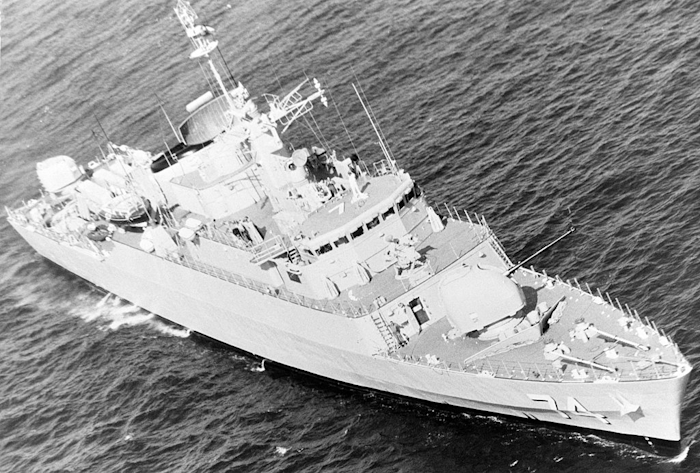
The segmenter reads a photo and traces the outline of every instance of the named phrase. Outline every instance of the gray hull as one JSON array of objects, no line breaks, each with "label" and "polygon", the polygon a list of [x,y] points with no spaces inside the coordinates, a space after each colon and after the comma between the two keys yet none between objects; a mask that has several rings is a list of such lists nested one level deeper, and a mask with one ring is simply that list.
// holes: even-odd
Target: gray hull
[{"label": "gray hull", "polygon": [[[94,253],[49,238],[10,221],[17,231],[42,255],[73,273],[106,290],[168,320],[223,343],[296,369],[363,388],[368,388],[417,399],[464,408],[620,434],[676,441],[680,439],[679,423],[682,399],[691,369],[671,378],[613,382],[557,382],[502,378],[393,359],[380,354],[382,340],[369,317],[350,318],[316,310],[263,294],[117,242],[108,257],[98,258]],[[631,413],[630,405],[639,407]]]}]

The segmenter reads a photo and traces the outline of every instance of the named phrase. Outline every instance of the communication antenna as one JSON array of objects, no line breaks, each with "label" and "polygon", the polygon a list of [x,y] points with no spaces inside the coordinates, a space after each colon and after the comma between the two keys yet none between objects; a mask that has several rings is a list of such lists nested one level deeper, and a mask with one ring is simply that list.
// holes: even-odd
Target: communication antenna
[{"label": "communication antenna", "polygon": [[93,115],[100,129],[105,137],[107,141],[107,146],[109,154],[110,153],[114,153],[114,151],[111,140],[109,138],[106,132],[97,116],[94,113]]},{"label": "communication antenna", "polygon": [[91,130],[92,134],[93,137],[99,149],[103,159],[105,160],[107,159],[105,154],[101,146],[98,138],[94,130]]},{"label": "communication antenna", "polygon": [[346,125],[340,112],[338,106],[331,93],[330,88],[327,88],[327,91],[330,97],[340,121],[349,140],[356,155],[359,155],[358,151]]},{"label": "communication antenna", "polygon": [[372,115],[368,109],[357,87],[353,83],[352,86],[378,138],[380,147],[391,168],[392,172],[395,174],[398,172],[396,163],[393,158],[383,137]]}]

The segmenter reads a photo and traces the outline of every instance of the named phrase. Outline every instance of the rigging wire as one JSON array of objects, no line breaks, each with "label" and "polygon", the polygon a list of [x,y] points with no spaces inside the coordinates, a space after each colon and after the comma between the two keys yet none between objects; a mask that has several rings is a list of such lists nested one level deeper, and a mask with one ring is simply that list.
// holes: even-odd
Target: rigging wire
[{"label": "rigging wire", "polygon": [[93,137],[99,149],[103,159],[105,160],[107,159],[105,154],[101,146],[98,138],[94,130],[91,130],[92,134]]},{"label": "rigging wire", "polygon": [[[300,126],[302,126],[309,130],[315,137],[317,141],[321,144],[323,144],[319,137],[314,133],[314,129],[313,128],[307,120],[306,123],[300,123]],[[336,140],[326,140],[328,146],[331,147],[337,144],[340,147],[343,143]],[[289,143],[289,145],[293,147],[293,143]]]},{"label": "rigging wire", "polygon": [[384,141],[384,146],[388,152],[390,158],[395,161],[394,155],[389,146],[388,141],[385,136],[374,113],[361,85],[358,78],[356,78],[359,88],[364,100],[367,104],[367,106],[374,122],[375,122],[376,126],[379,131],[380,138]]},{"label": "rigging wire", "polygon": [[363,108],[378,139],[378,144],[380,147],[385,158],[394,169],[395,167],[394,163],[385,145],[381,135],[372,116],[366,106],[357,88],[353,82],[352,86]]},{"label": "rigging wire", "polygon": [[274,70],[275,79],[277,83],[280,90],[282,90],[282,85],[278,75],[270,59],[270,55],[268,51],[266,49],[265,52],[265,57],[267,61],[268,65],[268,69],[273,70]]},{"label": "rigging wire", "polygon": [[112,143],[105,130],[99,120],[97,116],[93,113],[93,115],[98,125],[101,130],[107,141],[107,145],[108,153],[114,153],[114,149],[112,145]]},{"label": "rigging wire", "polygon": [[[158,114],[158,123],[163,143],[165,147],[165,151],[163,153],[164,158],[168,164],[168,167],[171,167],[177,163],[178,163],[178,159],[173,155],[170,147],[167,142],[163,129],[162,122],[162,118]],[[160,184],[156,182],[162,194],[164,194]],[[180,167],[183,177],[184,175],[184,168]],[[180,142],[185,144],[184,139]],[[177,141],[180,141],[179,137]]]},{"label": "rigging wire", "polygon": [[393,153],[390,149],[386,137],[381,129],[362,87],[358,77],[353,67],[352,66],[353,75],[359,87],[360,92],[356,91],[361,102],[366,101],[367,105],[365,108],[364,102],[363,106],[374,126],[381,143],[380,146],[385,152],[390,160],[394,162],[394,168],[395,166],[395,159]]},{"label": "rigging wire", "polygon": [[[312,132],[318,141],[327,151],[330,150],[328,141],[326,140],[324,135],[313,114],[310,110],[302,115],[307,126]],[[316,127],[317,133],[310,124],[306,116],[307,114],[310,115]],[[306,82],[311,82],[308,76],[304,70],[304,75],[306,79]]]},{"label": "rigging wire", "polygon": [[228,73],[228,77],[227,78],[229,82],[232,89],[234,89],[237,87],[236,82],[236,80],[231,71],[220,49],[217,44],[216,48],[225,67]]},{"label": "rigging wire", "polygon": [[323,143],[326,150],[330,151],[330,145],[328,141],[325,137],[313,114],[310,112],[307,114],[309,114],[319,132],[323,139]]},{"label": "rigging wire", "polygon": [[206,69],[203,65],[201,61],[197,61],[201,69],[206,81],[209,88],[215,94],[218,89],[219,88],[215,86],[210,77]]},{"label": "rigging wire", "polygon": [[[154,94],[158,102],[160,108],[176,138],[180,142],[184,142],[184,138],[180,136],[166,112],[164,108],[163,103],[159,96],[154,91]],[[159,127],[160,125],[160,114],[159,116]],[[165,137],[163,134],[163,138],[165,142]],[[161,132],[162,135],[162,129]]]},{"label": "rigging wire", "polygon": [[[314,125],[315,125],[321,138],[320,143],[327,151],[328,149],[328,143],[324,136],[322,131],[315,119],[313,113],[311,113],[311,108],[307,113],[308,113],[313,121]],[[308,75],[304,69],[304,76],[307,82],[311,83],[310,79]],[[306,118],[306,114],[302,115]],[[310,107],[313,107],[312,103]]]},{"label": "rigging wire", "polygon": [[345,132],[350,142],[355,154],[359,156],[359,153],[351,136],[346,126],[342,116],[340,112],[336,102],[333,97],[332,93],[330,92],[330,88],[327,88],[328,94],[330,97]]},{"label": "rigging wire", "polygon": [[304,115],[302,117],[308,129],[312,132],[316,139],[318,143],[319,143],[323,146],[325,146],[323,141],[321,137],[316,133],[316,131],[311,125],[308,121],[307,117]]}]

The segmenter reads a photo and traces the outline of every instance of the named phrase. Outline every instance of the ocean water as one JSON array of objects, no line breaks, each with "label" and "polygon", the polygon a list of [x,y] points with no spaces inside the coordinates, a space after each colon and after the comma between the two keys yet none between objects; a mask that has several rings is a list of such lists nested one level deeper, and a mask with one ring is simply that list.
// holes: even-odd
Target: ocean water
[{"label": "ocean water", "polygon": [[[206,23],[216,27],[222,51],[232,73],[255,95],[287,91],[306,76],[319,78],[328,88],[349,131],[345,132],[334,106],[314,111],[328,141],[339,149],[357,148],[369,160],[380,151],[350,84],[360,83],[399,162],[419,181],[432,200],[483,213],[514,260],[523,259],[575,223],[578,232],[534,262],[537,267],[605,290],[650,318],[674,338],[694,365],[699,362],[700,244],[700,3],[688,0],[557,1],[443,0],[300,1],[296,2],[198,0],[193,5]],[[96,288],[40,257],[0,220],[0,472],[260,472],[636,471],[700,471],[698,376],[691,378],[684,406],[683,431],[686,448],[679,457],[660,456],[623,442],[490,416],[447,412],[341,389],[260,361],[191,334]],[[157,96],[175,122],[185,119],[184,105],[206,90],[198,68],[187,60],[189,47],[172,10],[175,2],[4,0],[0,4],[0,201],[8,206],[33,197],[38,186],[34,171],[37,160],[64,153],[84,164],[97,155],[105,133],[112,141],[154,151],[170,139]],[[301,124],[287,134],[298,142],[312,145],[314,136]]]}]

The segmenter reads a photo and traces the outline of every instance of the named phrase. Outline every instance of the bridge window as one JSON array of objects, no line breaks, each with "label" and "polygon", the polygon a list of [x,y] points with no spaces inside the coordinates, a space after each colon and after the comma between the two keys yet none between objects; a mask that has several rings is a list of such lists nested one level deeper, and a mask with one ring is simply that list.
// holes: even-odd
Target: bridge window
[{"label": "bridge window", "polygon": [[340,246],[349,242],[348,238],[347,236],[343,236],[334,242],[334,245],[336,248]]},{"label": "bridge window", "polygon": [[395,213],[395,209],[394,206],[392,206],[383,213],[382,216],[383,220],[385,220],[391,215]]},{"label": "bridge window", "polygon": [[318,253],[320,254],[324,254],[332,250],[333,248],[331,244],[329,243],[327,243],[319,248]]},{"label": "bridge window", "polygon": [[366,223],[367,229],[368,230],[372,229],[380,223],[379,216],[376,216],[375,218],[370,221]]},{"label": "bridge window", "polygon": [[351,237],[354,239],[355,239],[361,236],[364,232],[364,229],[361,225],[358,229],[351,233]]},{"label": "bridge window", "polygon": [[403,198],[397,202],[397,207],[400,212],[406,205],[406,202]]},{"label": "bridge window", "polygon": [[415,198],[416,196],[416,194],[415,187],[412,187],[410,191],[407,193],[405,197],[407,202],[408,202]]}]

